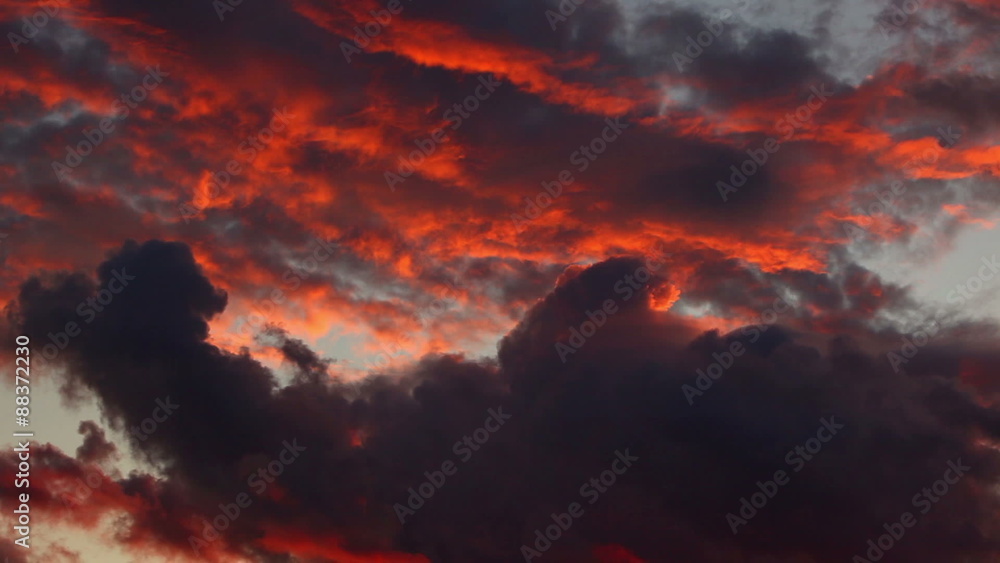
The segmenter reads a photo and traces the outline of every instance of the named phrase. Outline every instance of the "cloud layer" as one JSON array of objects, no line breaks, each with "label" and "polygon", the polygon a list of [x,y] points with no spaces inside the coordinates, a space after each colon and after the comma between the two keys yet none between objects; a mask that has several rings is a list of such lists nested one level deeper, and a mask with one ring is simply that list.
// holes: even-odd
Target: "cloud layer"
[{"label": "cloud layer", "polygon": [[[0,333],[30,335],[68,402],[96,396],[103,420],[68,420],[84,441],[74,454],[47,444],[39,453],[41,510],[73,527],[92,531],[99,516],[117,516],[114,541],[134,552],[221,561],[510,561],[624,449],[640,459],[542,556],[545,561],[844,561],[858,554],[957,458],[972,468],[891,552],[906,561],[991,561],[995,556],[996,325],[955,306],[926,303],[867,263],[879,257],[926,265],[951,252],[964,232],[994,227],[998,198],[996,6],[984,0],[785,6],[770,2],[453,2],[183,1],[153,4],[99,0],[60,5],[53,18],[36,6],[0,0],[0,27],[11,46],[3,58],[0,98],[0,302],[6,304]],[[845,428],[735,535],[725,519],[831,416]],[[458,471],[403,524],[396,506],[449,459]],[[189,540],[243,492],[253,502],[196,557]],[[511,417],[467,462],[452,448],[501,406]],[[279,458],[293,439],[307,449],[258,495],[247,479]],[[124,476],[114,468],[123,455],[154,467]]]},{"label": "cloud layer", "polygon": [[[899,337],[862,330],[831,337],[769,323],[757,331],[701,332],[682,317],[650,308],[654,292],[666,279],[656,274],[632,294],[615,290],[617,282],[645,267],[643,261],[624,257],[604,261],[566,278],[501,341],[496,361],[470,361],[454,355],[428,356],[402,377],[373,376],[346,383],[318,355],[277,329],[270,334],[298,375],[286,386],[251,356],[229,353],[206,342],[208,321],[224,309],[227,297],[210,283],[185,244],[154,241],[126,244],[97,270],[102,285],[122,270],[137,278],[59,358],[67,368],[63,386],[72,395],[80,386],[98,395],[110,425],[127,429],[149,417],[159,398],[167,397],[180,408],[144,440],[133,435],[129,446],[163,468],[163,479],[137,474],[114,480],[80,507],[90,514],[124,508],[130,516],[119,531],[124,542],[163,553],[192,554],[190,538],[247,488],[248,477],[277,458],[288,440],[306,449],[203,553],[207,560],[240,553],[277,561],[281,553],[334,561],[349,560],[510,561],[550,517],[581,497],[579,487],[608,467],[619,449],[639,458],[615,486],[598,499],[545,557],[563,561],[611,561],[625,552],[638,560],[755,561],[767,556],[789,561],[840,561],[867,549],[865,541],[910,506],[910,498],[941,477],[951,460],[960,460],[972,469],[896,549],[899,557],[918,562],[963,557],[985,562],[996,552],[995,497],[987,492],[1000,473],[1000,459],[991,445],[1000,429],[989,386],[970,375],[998,364],[996,348],[978,347],[954,328],[944,329],[898,374],[885,358]],[[773,501],[734,536],[724,516],[786,464],[786,453],[803,444],[831,417],[845,428],[796,474]],[[53,323],[61,307],[93,292],[71,276],[44,283],[29,281],[22,288],[10,319],[33,340],[61,327]],[[62,512],[54,483],[77,474],[94,461],[100,438],[87,428],[90,437],[75,459],[52,449],[43,452],[49,484],[38,487],[55,516],[81,519],[83,514]],[[395,507],[449,459],[460,469],[402,525]],[[696,384],[694,374],[724,357],[736,341],[746,349],[692,406],[681,387]],[[618,309],[563,363],[555,348],[611,299]],[[472,453],[454,445],[483,425],[492,408],[511,417]]]}]

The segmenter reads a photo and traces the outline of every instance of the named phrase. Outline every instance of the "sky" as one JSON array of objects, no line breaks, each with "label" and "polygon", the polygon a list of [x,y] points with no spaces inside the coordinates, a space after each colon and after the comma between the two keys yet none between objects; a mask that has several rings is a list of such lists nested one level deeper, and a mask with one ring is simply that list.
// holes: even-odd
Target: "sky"
[{"label": "sky", "polygon": [[[0,455],[0,556],[11,562],[585,562],[991,562],[1000,559],[1000,391],[991,377],[1000,367],[1000,67],[1000,5],[990,0],[710,0],[706,1],[180,0],[173,2],[0,0],[0,115],[0,338],[1,392],[13,414],[19,336],[30,340],[31,483],[17,485],[17,439],[5,437]],[[18,545],[14,508],[30,493],[31,549]]]}]

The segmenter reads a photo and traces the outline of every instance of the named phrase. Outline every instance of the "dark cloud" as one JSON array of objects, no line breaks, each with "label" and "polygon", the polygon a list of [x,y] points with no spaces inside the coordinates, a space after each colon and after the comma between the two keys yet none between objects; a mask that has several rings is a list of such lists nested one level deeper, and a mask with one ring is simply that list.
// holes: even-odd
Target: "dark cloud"
[{"label": "dark cloud", "polygon": [[1000,85],[993,77],[974,75],[953,75],[944,77],[930,77],[909,87],[909,94],[928,111],[941,112],[947,124],[952,125],[958,130],[973,134],[987,134],[995,129],[1000,121],[1000,112],[993,101],[1000,95]]},{"label": "dark cloud", "polygon": [[6,562],[13,563],[28,563],[26,556],[26,551],[21,547],[13,543],[13,541],[4,539],[0,545],[0,553],[4,558]]},{"label": "dark cloud", "polygon": [[[225,297],[203,276],[184,244],[155,242],[127,244],[98,268],[99,286],[119,271],[136,277],[61,356],[70,368],[66,385],[84,385],[96,393],[114,424],[133,425],[147,417],[157,398],[168,396],[181,407],[146,440],[131,445],[161,464],[169,480],[151,489],[136,477],[121,485],[128,496],[176,496],[163,512],[133,519],[130,534],[148,534],[180,549],[187,547],[183,518],[198,512],[210,517],[245,488],[246,476],[279,453],[282,441],[295,439],[308,449],[277,481],[287,495],[258,498],[225,535],[230,546],[249,544],[280,523],[320,537],[339,537],[353,551],[392,550],[422,553],[436,561],[510,561],[552,513],[580,499],[579,486],[608,466],[619,449],[640,458],[545,556],[560,561],[591,561],[597,545],[618,544],[645,560],[752,561],[764,558],[841,561],[863,551],[867,539],[882,534],[881,525],[912,509],[910,498],[942,476],[949,460],[960,459],[973,469],[892,552],[908,561],[987,560],[996,540],[991,522],[997,501],[979,491],[998,477],[1000,458],[978,438],[997,439],[1000,422],[994,410],[978,403],[959,370],[962,347],[943,335],[912,359],[907,376],[894,373],[882,352],[859,346],[863,330],[841,337],[797,336],[776,326],[756,340],[738,332],[701,334],[679,318],[650,309],[650,296],[670,274],[658,272],[627,300],[616,284],[645,266],[642,260],[617,257],[565,277],[500,344],[497,363],[475,363],[451,356],[428,357],[399,379],[375,375],[351,385],[326,377],[301,378],[279,390],[271,373],[249,356],[228,354],[206,343],[206,321],[225,308]],[[724,517],[762,481],[788,466],[786,453],[815,434],[823,417],[834,417],[846,427],[746,526],[734,537]],[[445,460],[457,460],[451,445],[481,425],[488,409],[502,407],[512,418],[403,526],[391,508]],[[23,331],[36,338],[58,327],[64,305],[86,297],[95,287],[79,276],[55,282],[28,281],[14,310]],[[738,341],[747,351],[691,406],[680,388]],[[563,364],[554,347],[611,298],[620,308]],[[329,367],[301,343],[274,332],[286,357],[302,369],[319,370]],[[996,352],[978,353],[981,362],[997,365]]]},{"label": "dark cloud", "polygon": [[[48,446],[38,453],[47,485],[106,467],[125,446],[157,471],[108,478],[66,519],[82,526],[114,512],[118,543],[191,559],[187,538],[247,488],[247,476],[269,463],[291,439],[308,448],[213,546],[230,554],[267,562],[346,560],[337,550],[371,555],[405,551],[439,562],[515,561],[535,530],[580,497],[579,485],[608,466],[616,450],[628,449],[640,459],[545,555],[545,561],[848,561],[957,457],[974,469],[891,552],[899,561],[986,563],[997,550],[995,479],[997,326],[944,316],[945,325],[897,374],[885,354],[899,351],[907,335],[891,321],[930,319],[934,310],[852,260],[892,242],[909,246],[922,228],[937,231],[928,244],[947,249],[966,225],[997,206],[992,148],[998,89],[988,70],[973,69],[992,54],[998,11],[985,0],[926,7],[897,31],[901,49],[880,50],[881,65],[856,86],[838,82],[831,70],[869,46],[846,45],[836,31],[858,23],[854,11],[821,6],[812,24],[788,30],[778,20],[809,20],[812,6],[759,25],[776,7],[733,1],[731,22],[706,24],[712,9],[600,1],[411,2],[349,63],[340,48],[384,1],[361,5],[306,0],[242,2],[219,18],[217,1],[152,2],[98,0],[58,18],[4,67],[0,223],[18,226],[2,249],[6,327],[43,346],[74,321],[80,330],[56,357],[65,397],[97,396],[106,425],[129,441],[114,445],[95,422],[84,421],[75,459]],[[474,361],[458,353],[427,355],[415,364],[352,381],[339,362],[307,346],[300,321],[338,347],[422,331],[430,349],[455,351],[504,333],[495,356]],[[160,64],[172,75],[63,183],[50,169],[149,64]],[[786,463],[783,457],[832,415],[847,426],[735,537],[724,518]],[[403,526],[393,510],[495,408],[513,417]],[[279,106],[300,116],[193,218],[179,215]],[[395,192],[383,175],[431,134],[489,73],[503,82]],[[779,126],[820,84],[836,92],[725,200],[718,189]],[[210,333],[280,290],[289,301],[271,306],[254,340]],[[950,124],[965,134],[927,170],[905,171],[903,163]],[[887,178],[914,177],[894,213],[867,223],[856,210],[877,200]],[[575,179],[523,232],[511,220],[564,170]],[[691,406],[681,389],[735,346],[747,349]],[[583,169],[578,154],[617,116],[630,125]],[[634,256],[656,242],[673,252],[638,289],[630,285],[648,263]],[[79,308],[125,275],[130,283],[88,321]],[[179,406],[150,432],[134,433],[165,401]],[[1,5],[0,31],[17,31],[20,7]],[[842,226],[863,222],[872,233],[863,241],[846,242]],[[328,242],[314,271],[300,272],[320,236]],[[780,297],[790,304],[772,323],[762,316]],[[546,12],[577,6],[553,30]],[[14,458],[0,456],[5,484]],[[258,351],[283,364],[272,372]],[[681,70],[673,54],[692,55]]]},{"label": "dark cloud", "polygon": [[79,427],[78,432],[84,436],[84,442],[77,450],[76,455],[77,459],[86,464],[98,463],[111,460],[117,456],[117,447],[106,439],[104,430],[92,421],[82,421]]}]

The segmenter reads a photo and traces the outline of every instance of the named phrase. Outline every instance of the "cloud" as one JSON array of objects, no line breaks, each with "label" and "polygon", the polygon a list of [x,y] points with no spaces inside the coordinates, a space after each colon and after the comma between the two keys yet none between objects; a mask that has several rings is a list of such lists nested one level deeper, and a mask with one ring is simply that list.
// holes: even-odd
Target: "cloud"
[{"label": "cloud", "polygon": [[80,423],[79,433],[84,435],[84,442],[77,450],[77,458],[83,463],[99,463],[117,457],[117,447],[106,439],[104,430],[92,421],[85,421]]},{"label": "cloud", "polygon": [[[641,460],[599,504],[591,506],[549,556],[556,560],[594,560],[612,544],[648,561],[668,552],[693,560],[803,557],[818,561],[851,557],[880,526],[906,509],[913,493],[939,477],[947,460],[959,458],[974,469],[919,525],[935,532],[915,534],[893,549],[912,562],[961,557],[986,561],[995,548],[995,497],[980,492],[998,477],[1000,459],[984,440],[997,439],[1000,421],[962,365],[973,354],[980,365],[997,366],[996,348],[978,348],[954,334],[940,336],[912,360],[911,376],[896,375],[884,357],[892,339],[855,324],[841,336],[773,328],[766,338],[751,342],[743,333],[700,332],[688,319],[651,308],[652,296],[670,277],[666,270],[626,301],[614,285],[645,262],[634,258],[614,258],[567,276],[501,342],[496,360],[469,361],[459,356],[428,356],[400,377],[374,376],[352,383],[319,374],[332,367],[300,343],[274,332],[287,358],[312,374],[280,387],[270,371],[248,355],[229,353],[207,343],[207,321],[224,310],[226,297],[210,283],[184,244],[153,241],[126,244],[98,268],[99,282],[124,269],[137,278],[63,354],[66,388],[81,386],[97,394],[112,424],[128,427],[147,417],[154,398],[169,395],[182,408],[145,441],[132,441],[131,447],[156,462],[167,477],[158,483],[134,476],[119,483],[124,499],[164,507],[155,514],[140,510],[124,533],[175,551],[187,548],[187,537],[246,487],[247,475],[276,455],[283,440],[295,439],[308,448],[277,481],[277,494],[260,496],[224,533],[226,550],[323,556],[309,546],[325,537],[360,559],[376,552],[421,554],[431,560],[511,560],[534,529],[578,496],[578,486],[605,466],[615,450],[626,447]],[[843,436],[813,461],[735,538],[724,517],[755,484],[783,466],[785,453],[808,438],[824,416],[844,422]],[[513,418],[403,526],[392,509],[427,472],[453,456],[452,444],[480,425],[483,411],[501,405]],[[33,340],[53,328],[62,305],[93,291],[71,275],[62,280],[25,282],[11,315]],[[560,362],[553,345],[608,299],[619,299],[623,307],[566,363]],[[680,388],[736,340],[748,349],[694,406],[688,404]]]},{"label": "cloud", "polygon": [[[48,452],[60,476],[83,475],[96,464],[108,486],[83,514],[128,513],[119,541],[135,549],[187,555],[189,536],[246,488],[247,476],[296,436],[310,450],[235,522],[209,556],[241,554],[276,561],[286,552],[320,560],[510,561],[537,527],[578,495],[575,489],[618,448],[631,447],[643,461],[593,507],[546,559],[579,561],[662,560],[724,561],[849,559],[952,456],[962,456],[974,471],[896,550],[904,560],[989,559],[997,537],[989,518],[995,469],[992,450],[996,326],[928,303],[866,264],[887,254],[931,264],[972,228],[990,228],[997,208],[995,6],[985,0],[922,5],[887,41],[877,27],[892,8],[806,4],[790,12],[771,2],[671,6],[587,0],[553,30],[544,12],[560,2],[403,2],[404,9],[348,64],[340,49],[384,2],[246,2],[220,20],[211,2],[141,3],[97,0],[66,8],[4,66],[0,157],[1,303],[10,303],[1,332],[25,331],[42,347],[74,321],[81,330],[58,355],[64,397],[98,396],[106,420],[82,422],[77,456]],[[732,504],[783,463],[781,455],[832,414],[850,422],[844,436],[734,539],[723,517]],[[481,420],[484,410],[502,404],[518,415],[411,520],[400,527],[392,507]],[[50,165],[108,116],[151,64],[172,74],[73,173],[72,182],[58,182]],[[680,389],[738,340],[748,349],[692,408]],[[440,127],[449,135],[406,182],[390,191],[383,175]],[[896,374],[885,355],[931,318],[946,326]],[[774,136],[782,147],[724,201],[717,185]],[[520,229],[511,218],[565,171],[574,178],[543,212]],[[557,350],[610,299],[620,308],[564,362]],[[446,113],[474,92],[484,74],[502,83],[457,129]],[[671,256],[628,301],[615,285],[636,271],[657,247]],[[137,279],[91,319],[77,310],[124,270]],[[250,159],[246,145],[281,107],[296,117]],[[785,139],[782,124],[821,85],[833,94]],[[156,473],[108,477],[117,453],[129,451],[152,464]],[[166,398],[181,407],[144,440],[131,432]],[[581,157],[611,117],[629,125],[597,158]],[[0,30],[18,32],[34,6],[0,1]],[[671,56],[704,31],[713,39],[681,70]],[[366,360],[402,341],[409,355],[381,371]],[[212,176],[235,158],[247,165],[212,197]],[[892,185],[903,189],[887,211],[872,213]],[[737,13],[721,27],[710,21],[722,6]],[[790,305],[771,322],[764,315],[778,299]],[[962,132],[958,143],[941,143],[941,127]],[[179,210],[193,202],[205,208],[186,221]]]}]

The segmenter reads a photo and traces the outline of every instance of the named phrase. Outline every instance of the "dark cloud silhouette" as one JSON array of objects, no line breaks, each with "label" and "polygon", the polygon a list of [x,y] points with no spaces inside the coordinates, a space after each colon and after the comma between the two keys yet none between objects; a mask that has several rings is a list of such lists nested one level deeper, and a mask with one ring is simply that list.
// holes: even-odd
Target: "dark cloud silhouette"
[{"label": "dark cloud silhouette", "polygon": [[84,421],[80,423],[78,432],[84,436],[84,442],[77,450],[76,455],[77,459],[84,463],[89,464],[112,460],[117,454],[117,447],[106,439],[104,430],[92,421]]},{"label": "dark cloud silhouette", "polygon": [[[288,360],[310,375],[283,386],[249,354],[230,354],[207,343],[207,321],[224,309],[227,298],[206,279],[185,244],[154,241],[126,244],[98,268],[98,288],[122,270],[136,278],[58,358],[67,365],[64,386],[93,390],[113,425],[132,426],[148,416],[156,398],[170,396],[181,408],[144,441],[133,440],[130,446],[160,465],[167,479],[155,482],[137,474],[117,483],[123,495],[160,508],[137,511],[125,534],[157,540],[163,549],[188,550],[188,535],[201,532],[198,516],[210,518],[246,488],[247,476],[276,457],[287,440],[307,448],[276,481],[282,494],[260,495],[224,533],[223,544],[234,552],[246,548],[263,561],[280,561],[280,551],[264,547],[261,538],[291,527],[311,538],[335,538],[349,552],[418,552],[433,561],[512,561],[554,513],[581,499],[580,486],[609,466],[617,449],[639,458],[543,557],[555,561],[598,561],[596,553],[612,545],[647,561],[839,561],[864,552],[867,540],[912,507],[910,498],[941,477],[949,461],[959,459],[972,469],[893,549],[892,557],[917,562],[951,560],[988,561],[996,548],[996,498],[984,493],[1000,475],[1000,458],[987,443],[1000,435],[1000,420],[992,406],[982,403],[961,359],[975,356],[979,365],[998,366],[996,347],[972,350],[944,332],[912,358],[907,375],[894,373],[884,355],[895,343],[855,327],[854,333],[831,336],[772,327],[756,340],[739,331],[701,333],[686,320],[651,308],[652,297],[670,276],[664,267],[626,299],[618,283],[647,265],[644,259],[614,258],[570,274],[501,341],[496,361],[473,362],[456,356],[428,356],[398,378],[375,374],[359,382],[342,382],[314,352],[277,330],[269,334]],[[59,327],[66,308],[96,289],[80,275],[26,282],[9,313],[19,329],[36,339]],[[779,469],[789,470],[791,481],[734,536],[725,517]],[[402,525],[393,508],[447,459],[459,470]],[[810,439],[830,416],[845,426],[799,473],[790,470],[785,454]],[[609,300],[619,306],[564,364],[554,348]],[[746,349],[691,406],[681,387],[695,384],[695,375],[732,349],[735,341]],[[502,409],[511,418],[464,462],[453,445],[483,425],[490,409]],[[91,443],[99,441],[96,428],[86,425]]]}]

